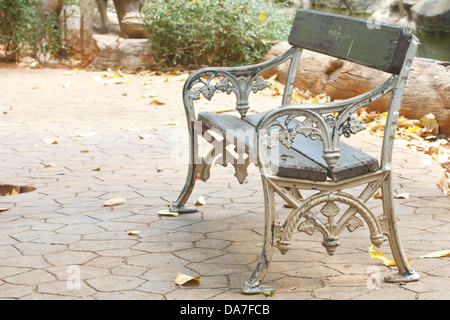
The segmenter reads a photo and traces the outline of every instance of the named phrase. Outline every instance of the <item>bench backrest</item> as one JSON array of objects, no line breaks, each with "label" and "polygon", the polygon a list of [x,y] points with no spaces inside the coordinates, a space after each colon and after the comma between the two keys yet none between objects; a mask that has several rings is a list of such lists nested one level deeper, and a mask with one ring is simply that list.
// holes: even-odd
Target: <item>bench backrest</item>
[{"label": "bench backrest", "polygon": [[409,30],[403,27],[382,23],[372,23],[362,19],[341,16],[333,14],[303,9],[299,9],[295,18],[289,38],[289,43],[292,45],[361,64],[373,68],[393,74],[399,74],[403,64],[412,36]]}]

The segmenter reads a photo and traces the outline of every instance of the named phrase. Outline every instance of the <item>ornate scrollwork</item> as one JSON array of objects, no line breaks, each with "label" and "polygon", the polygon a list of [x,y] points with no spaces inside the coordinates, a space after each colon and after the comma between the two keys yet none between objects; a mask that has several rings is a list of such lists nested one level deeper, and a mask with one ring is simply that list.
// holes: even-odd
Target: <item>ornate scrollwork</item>
[{"label": "ornate scrollwork", "polygon": [[200,77],[200,82],[204,85],[199,87],[194,87],[187,92],[189,98],[195,100],[199,100],[202,94],[206,99],[211,100],[217,90],[230,94],[234,89],[227,78],[225,76],[222,80],[215,84],[211,84],[211,80],[216,76],[210,76],[206,81]]},{"label": "ornate scrollwork", "polygon": [[279,137],[278,137],[281,144],[288,148],[291,148],[291,146],[295,139],[297,132],[291,128],[288,128],[285,124],[281,123],[279,123],[280,129],[279,133]]},{"label": "ornate scrollwork", "polygon": [[[270,85],[269,81],[266,80],[259,76],[255,78],[255,80],[250,86],[251,91],[252,91],[255,93],[269,87]],[[246,83],[248,80],[248,78],[243,77],[241,78],[245,78]]]},{"label": "ornate scrollwork", "polygon": [[296,117],[288,117],[284,122],[276,121],[276,124],[280,129],[278,133],[278,137],[281,144],[288,148],[290,148],[295,139],[297,134],[301,134],[314,140],[322,137],[322,134],[318,128],[317,124],[315,121],[308,117],[304,121],[295,120],[295,128],[289,127],[290,122]]},{"label": "ornate scrollwork", "polygon": [[[241,76],[237,77],[230,73],[219,74],[215,73],[209,73],[202,76],[199,75],[195,84],[201,84],[201,86],[194,86],[187,91],[187,96],[193,100],[199,100],[203,94],[206,99],[211,100],[217,90],[229,94],[233,92],[236,94],[237,100],[237,109],[244,117],[248,109],[248,96],[251,91],[255,93],[270,86],[270,82],[259,76],[255,77],[247,76]],[[214,82],[213,79],[223,78],[217,82]],[[208,75],[207,79],[203,78]]]},{"label": "ornate scrollwork", "polygon": [[343,125],[339,131],[339,135],[343,135],[347,138],[348,138],[352,135],[350,134],[355,134],[362,130],[366,129],[366,127],[363,122],[352,115],[344,122],[344,124]]},{"label": "ornate scrollwork", "polygon": [[[283,254],[290,248],[290,239],[294,227],[297,226],[297,230],[312,235],[316,230],[322,233],[324,240],[322,243],[330,255],[334,254],[335,249],[339,244],[339,235],[345,227],[351,232],[364,225],[363,221],[354,215],[358,213],[363,217],[370,229],[372,243],[378,246],[383,242],[383,230],[380,222],[364,204],[362,201],[348,194],[340,192],[331,192],[331,193],[313,196],[303,202],[302,206],[293,211],[284,224],[283,233],[278,242],[278,248]],[[339,219],[335,220],[341,210],[335,203],[342,203],[355,210],[352,214],[342,214]],[[324,223],[311,209],[322,204],[323,204],[319,212],[327,218]],[[302,222],[298,221],[302,218],[306,218]]]}]

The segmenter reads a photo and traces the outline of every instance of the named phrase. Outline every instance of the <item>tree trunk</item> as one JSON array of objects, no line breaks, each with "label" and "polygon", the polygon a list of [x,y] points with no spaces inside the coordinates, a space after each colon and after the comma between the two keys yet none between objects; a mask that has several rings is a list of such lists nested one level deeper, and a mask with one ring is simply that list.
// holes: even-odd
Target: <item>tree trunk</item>
[{"label": "tree trunk", "polygon": [[93,37],[93,20],[94,16],[93,9],[93,0],[80,0],[80,10],[81,14],[80,19],[80,36],[79,45],[81,56],[81,67],[84,68],[88,66],[95,58],[98,54],[99,50]]}]

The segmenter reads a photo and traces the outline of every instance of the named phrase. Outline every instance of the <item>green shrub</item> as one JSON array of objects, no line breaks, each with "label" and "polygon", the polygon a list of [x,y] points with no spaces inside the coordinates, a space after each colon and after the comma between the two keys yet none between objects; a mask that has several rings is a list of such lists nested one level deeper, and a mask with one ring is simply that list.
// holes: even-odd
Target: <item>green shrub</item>
[{"label": "green shrub", "polygon": [[45,13],[40,9],[40,1],[36,0],[0,0],[0,44],[4,45],[5,54],[5,58],[10,61],[18,61],[23,52],[28,51],[36,57],[40,52],[45,56],[47,52],[59,50],[60,45],[59,32],[57,28],[58,24],[56,15]]},{"label": "green shrub", "polygon": [[282,9],[267,2],[259,0],[153,0],[146,3],[142,9],[144,26],[149,35],[153,53],[159,64],[166,67],[180,65],[193,65],[197,67],[202,65],[217,66],[224,65],[231,66],[252,63],[258,60],[264,55],[274,42],[287,39],[293,17],[285,13]]}]

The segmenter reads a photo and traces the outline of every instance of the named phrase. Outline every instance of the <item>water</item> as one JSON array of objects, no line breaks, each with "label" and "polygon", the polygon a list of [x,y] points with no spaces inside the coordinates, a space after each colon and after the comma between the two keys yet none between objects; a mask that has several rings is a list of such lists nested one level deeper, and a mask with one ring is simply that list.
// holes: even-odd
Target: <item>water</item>
[{"label": "water", "polygon": [[450,61],[450,34],[443,36],[428,35],[422,31],[415,31],[414,34],[418,37],[421,44],[418,48],[416,55],[418,57],[433,59],[444,61]]}]

